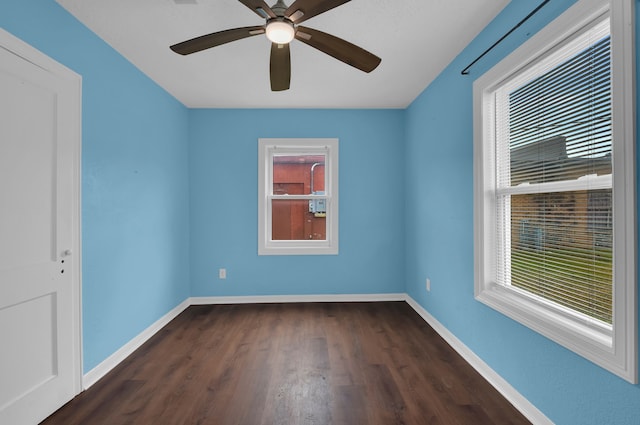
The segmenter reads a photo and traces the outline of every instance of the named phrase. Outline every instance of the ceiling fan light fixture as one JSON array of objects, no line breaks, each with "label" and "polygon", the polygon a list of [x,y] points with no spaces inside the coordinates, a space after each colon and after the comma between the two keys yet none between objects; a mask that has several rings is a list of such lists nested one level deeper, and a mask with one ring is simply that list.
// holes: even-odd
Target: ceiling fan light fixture
[{"label": "ceiling fan light fixture", "polygon": [[295,35],[295,29],[293,23],[287,20],[281,19],[272,19],[267,23],[266,28],[266,35],[269,40],[274,43],[281,44],[286,44],[290,43],[293,39]]}]

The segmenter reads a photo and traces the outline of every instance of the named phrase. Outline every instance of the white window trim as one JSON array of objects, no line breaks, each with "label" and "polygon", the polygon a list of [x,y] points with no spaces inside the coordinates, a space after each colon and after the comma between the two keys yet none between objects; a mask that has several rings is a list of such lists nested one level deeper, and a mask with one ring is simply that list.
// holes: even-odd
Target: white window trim
[{"label": "white window trim", "polygon": [[[290,139],[260,138],[258,142],[258,182],[259,186],[258,195],[258,255],[337,255],[339,251],[338,238],[338,190],[338,139],[332,138]],[[326,199],[326,240],[271,240],[271,200],[278,198],[293,200],[298,199]],[[325,195],[273,195],[271,186],[272,158],[274,153],[311,154],[325,154],[327,159],[325,167]]]},{"label": "white window trim", "polygon": [[[475,298],[480,301],[632,383],[638,383],[637,362],[638,329],[636,281],[636,238],[635,117],[635,87],[634,0],[579,0],[576,4],[482,76],[474,84],[474,216]],[[493,127],[496,118],[491,112],[492,94],[505,78],[535,60],[547,51],[605,13],[609,13],[611,22],[613,101],[613,161],[614,245],[613,330],[605,329],[576,315],[547,308],[544,302],[496,284],[496,260],[495,155]]]}]

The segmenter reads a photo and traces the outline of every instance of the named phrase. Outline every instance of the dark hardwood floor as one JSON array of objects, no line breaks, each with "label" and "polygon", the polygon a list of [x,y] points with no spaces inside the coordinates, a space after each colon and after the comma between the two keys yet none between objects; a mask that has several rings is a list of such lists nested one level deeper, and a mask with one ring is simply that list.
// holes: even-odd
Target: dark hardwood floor
[{"label": "dark hardwood floor", "polygon": [[527,420],[457,354],[404,302],[330,303],[191,306],[106,376],[42,423],[47,425],[196,424],[266,424],[345,424],[529,424]]}]

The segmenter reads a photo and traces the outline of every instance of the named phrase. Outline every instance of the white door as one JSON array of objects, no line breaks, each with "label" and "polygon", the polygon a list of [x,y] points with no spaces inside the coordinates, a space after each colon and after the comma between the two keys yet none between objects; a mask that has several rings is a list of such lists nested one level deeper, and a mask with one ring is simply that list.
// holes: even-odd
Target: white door
[{"label": "white door", "polygon": [[75,74],[2,31],[0,35],[0,424],[37,424],[80,392],[79,272],[79,158],[80,78]]}]

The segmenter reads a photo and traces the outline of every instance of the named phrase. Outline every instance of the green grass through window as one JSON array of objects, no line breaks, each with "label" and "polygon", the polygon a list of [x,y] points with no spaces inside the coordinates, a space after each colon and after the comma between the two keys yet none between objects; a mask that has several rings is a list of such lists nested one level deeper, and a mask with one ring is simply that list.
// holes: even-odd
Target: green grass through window
[{"label": "green grass through window", "polygon": [[512,249],[511,256],[511,281],[512,285],[609,324],[612,324],[612,249],[589,250],[571,249],[550,249],[544,250]]}]

